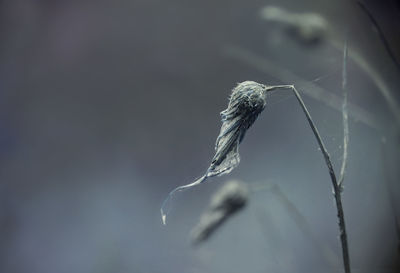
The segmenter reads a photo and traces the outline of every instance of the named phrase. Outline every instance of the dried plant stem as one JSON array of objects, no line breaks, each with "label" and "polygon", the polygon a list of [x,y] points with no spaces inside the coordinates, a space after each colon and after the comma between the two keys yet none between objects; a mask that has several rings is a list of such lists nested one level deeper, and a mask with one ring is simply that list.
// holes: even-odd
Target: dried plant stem
[{"label": "dried plant stem", "polygon": [[[387,80],[385,80],[375,68],[368,62],[366,58],[357,51],[349,49],[348,51],[348,55],[351,60],[371,79],[387,104],[389,109],[393,115],[396,123],[399,127],[400,123],[400,107],[394,94],[395,93],[390,87]],[[332,39],[331,45],[338,50],[342,50],[342,44]],[[385,128],[381,126],[378,128],[378,131],[381,131]],[[354,108],[353,110],[350,103],[349,106],[353,115]]]},{"label": "dried plant stem", "polygon": [[400,64],[397,60],[394,53],[391,48],[382,30],[377,21],[374,17],[370,11],[362,1],[357,1],[357,3],[363,11],[368,17],[375,28],[379,36],[379,37],[383,44],[389,56],[392,60],[398,69],[400,70]]},{"label": "dried plant stem", "polygon": [[334,196],[337,210],[337,216],[339,220],[339,226],[340,236],[342,247],[342,251],[345,273],[350,273],[350,261],[348,247],[347,236],[345,224],[344,213],[341,198],[341,189],[338,183],[330,158],[329,154],[315,125],[308,110],[303,101],[300,94],[293,85],[279,85],[274,87],[274,89],[278,89],[283,88],[291,89],[295,95],[304,113],[317,141],[321,151],[324,157],[326,165],[327,165],[332,183]]},{"label": "dried plant stem", "polygon": [[343,126],[343,158],[341,167],[340,171],[339,182],[339,187],[342,191],[343,187],[344,176],[346,169],[347,165],[348,151],[349,136],[348,113],[348,103],[347,80],[347,53],[348,55],[347,46],[347,40],[344,45],[343,58],[342,80],[343,100],[342,108]]}]

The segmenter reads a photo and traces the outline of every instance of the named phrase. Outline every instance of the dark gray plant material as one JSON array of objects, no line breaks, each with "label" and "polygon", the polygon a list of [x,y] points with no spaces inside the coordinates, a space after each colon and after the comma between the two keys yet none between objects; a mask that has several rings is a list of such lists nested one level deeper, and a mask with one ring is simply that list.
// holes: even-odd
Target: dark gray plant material
[{"label": "dark gray plant material", "polygon": [[215,148],[216,152],[211,164],[206,174],[208,178],[210,177],[231,172],[240,162],[239,152],[238,151],[239,145],[243,139],[247,130],[255,121],[258,116],[263,110],[266,104],[266,86],[252,81],[246,81],[239,84],[233,89],[227,109],[221,112],[222,127],[221,128],[220,133],[217,139]]},{"label": "dark gray plant material", "polygon": [[164,224],[166,223],[165,207],[175,192],[195,186],[203,182],[209,177],[228,173],[239,164],[239,158],[238,147],[243,138],[246,131],[254,122],[265,106],[266,102],[265,96],[268,91],[279,89],[288,89],[292,90],[302,109],[318,143],[328,169],[332,184],[339,222],[340,235],[345,272],[350,273],[350,264],[343,208],[341,198],[341,188],[337,180],[328,152],[305,104],[296,88],[292,85],[284,85],[268,86],[251,81],[247,81],[240,84],[233,90],[228,107],[226,110],[221,113],[223,124],[216,143],[216,153],[209,168],[204,176],[190,184],[178,187],[172,191],[164,202],[161,208],[162,219]]},{"label": "dark gray plant material", "polygon": [[247,186],[243,183],[236,181],[231,181],[226,184],[215,193],[212,198],[208,209],[202,215],[198,224],[192,229],[191,236],[193,243],[197,244],[207,240],[226,220],[239,211],[246,205],[248,198],[248,194],[249,192]]},{"label": "dark gray plant material", "polygon": [[342,107],[343,129],[343,158],[341,167],[340,172],[339,180],[340,181],[336,182],[337,186],[333,185],[336,203],[338,211],[339,224],[340,230],[340,235],[342,246],[342,252],[345,271],[346,273],[350,273],[351,270],[350,265],[350,259],[348,251],[347,235],[345,228],[344,216],[341,201],[341,193],[343,190],[343,183],[347,165],[348,157],[349,130],[348,117],[348,101],[347,78],[347,58],[348,54],[347,39],[344,44],[343,57],[342,80],[342,88],[344,97]]},{"label": "dark gray plant material", "polygon": [[171,191],[163,203],[161,209],[162,221],[166,225],[166,217],[168,213],[171,199],[175,193],[192,187],[200,184],[210,177],[217,176],[229,173],[240,163],[239,149],[239,145],[243,139],[247,130],[255,121],[258,116],[263,110],[266,104],[266,91],[272,88],[252,81],[245,81],[237,85],[232,91],[227,109],[221,112],[222,125],[219,136],[216,141],[215,150],[215,154],[209,167],[204,175],[192,183],[178,187]]},{"label": "dark gray plant material", "polygon": [[261,15],[262,19],[272,22],[275,22],[281,24],[286,28],[288,32],[292,34],[300,41],[308,44],[312,43],[316,43],[322,40],[327,33],[328,29],[328,24],[326,20],[320,15],[316,13],[297,13],[291,12],[279,7],[271,6],[265,6],[261,11]]}]

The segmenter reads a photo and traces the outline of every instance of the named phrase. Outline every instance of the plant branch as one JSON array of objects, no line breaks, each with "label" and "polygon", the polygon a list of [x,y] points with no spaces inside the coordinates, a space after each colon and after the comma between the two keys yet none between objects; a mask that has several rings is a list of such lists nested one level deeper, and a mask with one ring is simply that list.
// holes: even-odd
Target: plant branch
[{"label": "plant branch", "polygon": [[349,136],[348,112],[348,102],[347,79],[347,53],[348,55],[347,46],[347,40],[344,45],[343,58],[342,80],[343,100],[342,108],[343,126],[343,156],[339,179],[339,187],[342,191],[343,185],[344,177],[347,165]]},{"label": "plant branch", "polygon": [[350,261],[348,247],[347,236],[345,224],[344,214],[341,197],[341,192],[330,158],[329,154],[315,125],[308,110],[303,101],[300,94],[293,85],[280,85],[276,86],[272,86],[275,87],[268,90],[284,88],[291,89],[296,97],[304,113],[317,141],[324,158],[330,174],[337,211],[337,215],[339,222],[340,240],[341,238],[342,251],[345,273],[350,273]]}]

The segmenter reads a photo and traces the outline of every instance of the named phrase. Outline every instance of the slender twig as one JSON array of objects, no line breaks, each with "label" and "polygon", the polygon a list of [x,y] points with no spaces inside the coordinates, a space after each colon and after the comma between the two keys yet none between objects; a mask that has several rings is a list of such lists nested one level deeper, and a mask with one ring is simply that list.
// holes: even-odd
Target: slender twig
[{"label": "slender twig", "polygon": [[[330,176],[333,188],[333,191],[337,210],[337,214],[339,222],[340,240],[341,238],[343,261],[344,265],[345,273],[350,273],[350,261],[348,247],[347,236],[345,224],[344,214],[341,197],[341,192],[330,158],[329,154],[315,125],[308,110],[303,101],[300,94],[293,85],[279,85],[274,87],[274,89],[279,89],[284,88],[291,89],[296,97],[304,113],[317,141],[324,158],[329,171]],[[268,90],[273,90],[272,88]]]},{"label": "slender twig", "polygon": [[347,39],[344,46],[343,55],[343,61],[342,80],[343,100],[342,108],[343,126],[343,156],[339,179],[339,188],[343,190],[343,185],[344,177],[347,165],[349,136],[348,112],[348,102],[347,79]]},{"label": "slender twig", "polygon": [[385,37],[383,31],[379,25],[377,21],[369,10],[362,1],[357,1],[357,3],[364,12],[368,17],[373,25],[377,31],[378,35],[390,57],[398,69],[400,70],[400,64],[397,60],[389,44],[389,43]]},{"label": "slender twig", "polygon": [[[376,87],[386,102],[388,106],[388,108],[395,118],[396,125],[400,127],[400,106],[396,98],[395,93],[389,85],[389,81],[385,80],[379,71],[372,65],[368,62],[367,58],[363,56],[360,52],[355,50],[349,49],[348,52],[349,58],[369,77]],[[333,47],[339,50],[342,50],[342,43],[335,40],[331,40],[330,42]],[[352,113],[353,109],[350,107],[350,103],[349,107]],[[383,125],[379,130],[377,131],[382,131]]]}]

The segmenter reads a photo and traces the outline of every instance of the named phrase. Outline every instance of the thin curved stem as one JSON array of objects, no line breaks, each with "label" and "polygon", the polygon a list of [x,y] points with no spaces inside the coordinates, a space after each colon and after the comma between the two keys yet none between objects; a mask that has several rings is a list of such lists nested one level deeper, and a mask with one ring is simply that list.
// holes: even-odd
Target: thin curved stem
[{"label": "thin curved stem", "polygon": [[342,248],[343,261],[344,265],[345,273],[350,273],[350,261],[348,247],[347,236],[345,224],[344,213],[341,198],[341,189],[336,177],[330,158],[329,154],[323,142],[318,130],[313,121],[310,114],[301,97],[299,93],[293,85],[280,85],[275,87],[268,90],[286,88],[291,89],[296,97],[304,113],[317,141],[324,158],[330,174],[337,211],[337,216],[339,221],[338,225],[339,225],[340,236]]},{"label": "thin curved stem", "polygon": [[379,37],[383,44],[389,56],[392,60],[398,69],[400,70],[400,64],[396,58],[395,54],[394,53],[389,44],[388,40],[386,39],[382,29],[379,25],[377,21],[374,17],[370,11],[363,2],[359,1],[357,1],[357,3],[363,11],[368,17],[375,28],[379,36]]},{"label": "thin curved stem", "polygon": [[347,79],[347,53],[348,55],[347,46],[347,40],[344,45],[343,58],[342,80],[343,100],[342,108],[343,128],[343,136],[344,134],[343,143],[343,157],[342,162],[339,179],[339,187],[341,191],[343,188],[344,175],[345,175],[347,165],[349,136],[348,112],[348,102]]}]

